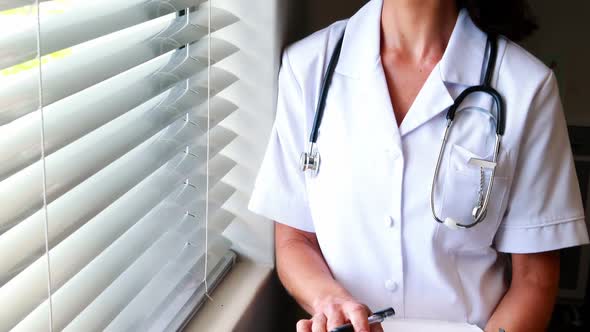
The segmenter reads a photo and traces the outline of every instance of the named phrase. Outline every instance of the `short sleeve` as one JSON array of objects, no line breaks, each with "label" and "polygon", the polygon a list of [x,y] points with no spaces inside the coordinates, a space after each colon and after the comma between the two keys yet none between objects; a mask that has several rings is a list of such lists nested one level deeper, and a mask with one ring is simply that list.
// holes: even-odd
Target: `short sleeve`
[{"label": "short sleeve", "polygon": [[283,224],[308,232],[315,232],[308,203],[304,174],[299,168],[299,158],[305,147],[305,121],[306,111],[300,86],[296,80],[291,67],[287,51],[285,51],[279,76],[277,108],[275,122],[273,126],[265,155],[255,183],[254,189],[249,204],[249,209],[253,212]]},{"label": "short sleeve", "polygon": [[495,237],[495,246],[498,251],[509,253],[531,253],[549,251],[588,243],[588,235],[584,218],[584,212],[567,130],[567,126],[563,112],[556,79],[551,72],[533,99],[521,140],[505,216]]}]

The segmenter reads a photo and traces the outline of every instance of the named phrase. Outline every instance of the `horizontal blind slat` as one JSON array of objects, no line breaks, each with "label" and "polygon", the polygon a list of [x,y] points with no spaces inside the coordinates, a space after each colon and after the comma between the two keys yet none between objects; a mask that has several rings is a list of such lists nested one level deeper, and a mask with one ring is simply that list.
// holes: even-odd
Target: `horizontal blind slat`
[{"label": "horizontal blind slat", "polygon": [[[46,107],[44,114],[44,125],[46,140],[44,155],[48,156],[57,150],[147,101],[169,89],[183,90],[186,84],[182,81],[190,78],[191,89],[206,95],[206,85],[202,87],[201,76],[206,76],[206,64],[197,61],[192,57],[187,58],[184,49],[163,56],[150,62]],[[41,155],[39,136],[40,119],[36,111],[0,128],[0,181],[39,160]],[[214,94],[226,88],[236,80],[235,76],[220,70],[214,70],[211,76],[212,85],[216,87]],[[214,61],[219,61],[237,50],[228,48],[229,53],[220,54]],[[76,126],[71,125],[71,118],[76,118]],[[207,43],[207,39],[196,43]],[[199,54],[191,51],[193,57]]]},{"label": "horizontal blind slat", "polygon": [[[0,0],[0,11],[22,7],[29,5],[33,5],[35,4],[35,0]],[[49,0],[38,0],[41,2],[51,1]]]},{"label": "horizontal blind slat", "polygon": [[[191,20],[181,17],[171,20],[155,20],[124,30],[106,38],[102,38],[95,42],[86,43],[83,49],[57,62],[43,66],[43,75],[44,99],[46,106],[132,68],[181,46],[195,41],[207,35],[208,31],[207,27],[208,17],[204,12],[198,11],[186,16]],[[0,80],[0,85],[4,86],[0,93],[0,127],[24,115],[36,110],[37,76],[35,72],[27,72],[14,78]],[[221,10],[216,10],[213,14],[225,16],[230,14]],[[70,77],[64,79],[64,73],[72,73]]]},{"label": "horizontal blind slat", "polygon": [[235,139],[238,135],[233,131],[223,127],[222,124],[210,129],[210,135],[211,137],[209,149],[211,156],[215,156],[218,153]]},{"label": "horizontal blind slat", "polygon": [[[214,184],[212,182],[212,187],[209,192],[209,205],[213,212],[214,211],[223,208],[223,204],[230,199],[231,196],[236,192],[236,188],[233,187],[227,184],[223,181],[220,181]],[[194,210],[197,208],[191,208],[191,205],[194,199],[192,196],[186,195],[182,195],[176,198],[177,204],[187,207],[188,211],[192,214],[197,218],[204,218],[204,211]],[[200,206],[199,204],[194,206]]]},{"label": "horizontal blind slat", "polygon": [[[45,15],[41,11],[41,52],[42,56],[86,42],[91,40],[186,8],[196,6],[203,2],[202,0],[176,0],[164,1],[142,0],[102,0],[93,2],[81,1],[72,4],[65,12],[55,15]],[[0,70],[35,58],[37,54],[36,44],[37,40],[37,27],[36,21],[19,29],[10,30],[0,35]],[[35,3],[29,0],[27,4]]]},{"label": "horizontal blind slat", "polygon": [[221,208],[216,209],[210,209],[209,224],[209,229],[214,232],[221,234],[236,217],[237,216],[226,210]]},{"label": "horizontal blind slat", "polygon": [[[216,183],[219,181],[234,168],[238,164],[233,160],[231,159],[219,154],[211,158],[209,162],[209,175],[208,175],[210,183]],[[204,188],[206,188],[206,180],[207,176],[202,173],[200,174],[194,174],[186,177],[191,183],[204,191]]]}]

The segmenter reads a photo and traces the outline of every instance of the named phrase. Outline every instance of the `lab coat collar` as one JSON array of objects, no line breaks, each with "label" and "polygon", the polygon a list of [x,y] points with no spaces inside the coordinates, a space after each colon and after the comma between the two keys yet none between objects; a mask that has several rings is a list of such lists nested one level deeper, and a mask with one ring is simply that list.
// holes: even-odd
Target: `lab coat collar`
[{"label": "lab coat collar", "polygon": [[478,28],[471,19],[466,9],[462,9],[460,13],[446,49],[440,62],[440,69],[442,78],[445,82],[459,84],[467,86],[479,85],[481,83],[482,73],[485,67],[483,62],[485,57],[487,37],[485,33]]},{"label": "lab coat collar", "polygon": [[[358,78],[366,74],[373,73],[380,63],[381,16],[383,0],[371,0],[348,20],[344,38],[341,56],[336,71],[347,76]],[[461,10],[444,54],[438,66],[442,80],[446,82],[469,86],[479,84],[482,72],[486,41],[486,36],[472,21],[467,11]]]},{"label": "lab coat collar", "polygon": [[372,74],[378,66],[380,58],[381,20],[381,15],[383,0],[372,0],[365,5],[354,15],[349,19],[346,26],[340,58],[335,71],[341,74],[354,78],[358,78],[369,73]]}]

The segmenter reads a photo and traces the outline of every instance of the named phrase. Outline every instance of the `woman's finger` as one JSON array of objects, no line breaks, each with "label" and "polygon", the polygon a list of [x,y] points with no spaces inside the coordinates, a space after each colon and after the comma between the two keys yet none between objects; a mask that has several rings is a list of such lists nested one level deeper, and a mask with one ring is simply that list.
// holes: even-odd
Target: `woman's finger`
[{"label": "woman's finger", "polygon": [[312,330],[312,321],[310,320],[299,320],[296,325],[296,331],[299,332],[311,332]]},{"label": "woman's finger", "polygon": [[312,332],[327,332],[327,317],[323,314],[316,314],[312,319]]},{"label": "woman's finger", "polygon": [[340,309],[340,307],[332,309],[326,312],[327,320],[327,330],[329,331],[339,326],[346,324],[346,318],[345,316]]},{"label": "woman's finger", "polygon": [[353,326],[355,331],[362,332],[369,332],[370,330],[368,321],[368,317],[370,313],[367,307],[359,304],[355,304],[347,308],[346,314]]},{"label": "woman's finger", "polygon": [[371,329],[370,331],[373,332],[384,332],[384,330],[381,324],[372,324],[374,325],[370,325]]}]

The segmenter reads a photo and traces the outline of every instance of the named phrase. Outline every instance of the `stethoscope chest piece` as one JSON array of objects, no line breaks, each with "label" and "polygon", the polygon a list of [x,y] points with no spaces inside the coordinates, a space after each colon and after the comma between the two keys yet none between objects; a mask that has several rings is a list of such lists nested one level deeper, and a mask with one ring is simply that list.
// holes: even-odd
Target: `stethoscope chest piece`
[{"label": "stethoscope chest piece", "polygon": [[319,171],[319,168],[321,160],[320,155],[314,143],[313,145],[312,143],[308,152],[302,152],[300,159],[300,167],[303,172],[310,171],[313,176],[317,175]]}]

